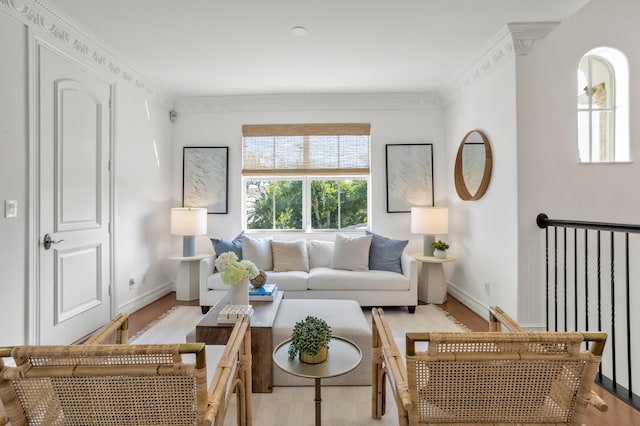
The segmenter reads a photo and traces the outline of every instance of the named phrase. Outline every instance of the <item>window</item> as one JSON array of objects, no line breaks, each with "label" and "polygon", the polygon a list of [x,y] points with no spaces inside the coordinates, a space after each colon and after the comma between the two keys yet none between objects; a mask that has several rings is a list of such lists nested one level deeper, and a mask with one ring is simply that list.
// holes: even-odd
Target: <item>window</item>
[{"label": "window", "polygon": [[626,57],[618,50],[603,47],[591,50],[581,59],[578,68],[578,142],[579,160],[584,163],[605,162],[620,162],[629,161],[628,82],[628,67]]},{"label": "window", "polygon": [[303,231],[320,230],[359,229],[368,227],[369,189],[370,124],[302,124],[298,125],[243,125],[243,161],[244,213],[246,230],[294,230]]}]

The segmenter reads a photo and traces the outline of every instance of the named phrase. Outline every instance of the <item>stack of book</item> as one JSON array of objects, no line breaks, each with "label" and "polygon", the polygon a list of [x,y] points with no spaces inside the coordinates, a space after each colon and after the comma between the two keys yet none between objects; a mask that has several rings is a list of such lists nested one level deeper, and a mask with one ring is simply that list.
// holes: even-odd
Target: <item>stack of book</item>
[{"label": "stack of book", "polygon": [[240,318],[244,315],[252,315],[254,311],[252,305],[226,305],[220,312],[217,320],[218,324],[225,324],[234,323]]},{"label": "stack of book", "polygon": [[273,301],[273,298],[276,293],[278,289],[276,284],[265,284],[258,288],[254,288],[253,286],[249,285],[249,301]]}]

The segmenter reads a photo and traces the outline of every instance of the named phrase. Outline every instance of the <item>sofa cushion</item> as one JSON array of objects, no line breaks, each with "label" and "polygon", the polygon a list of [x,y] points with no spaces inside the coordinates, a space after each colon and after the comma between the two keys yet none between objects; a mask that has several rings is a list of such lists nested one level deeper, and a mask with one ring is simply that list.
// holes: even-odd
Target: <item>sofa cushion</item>
[{"label": "sofa cushion", "polygon": [[330,268],[315,268],[310,271],[307,286],[309,290],[360,290],[373,292],[378,291],[391,290],[389,291],[409,290],[410,286],[410,281],[406,276],[392,272],[375,270],[365,271],[352,271],[338,270]]},{"label": "sofa cushion", "polygon": [[[285,291],[302,291],[307,290],[308,272],[299,271],[279,272],[267,271],[267,283],[278,285],[278,290]],[[230,285],[223,282],[221,278],[221,273],[214,273],[209,276],[207,280],[207,288],[211,290],[221,290],[230,291]]]},{"label": "sofa cushion", "polygon": [[294,241],[271,241],[273,260],[273,272],[299,271],[309,272],[309,263],[306,244],[306,240],[296,240]]},{"label": "sofa cushion", "polygon": [[356,271],[365,271],[369,270],[369,253],[372,237],[371,235],[355,237],[350,237],[340,234],[336,234],[335,238],[334,251],[332,261],[332,268],[337,269]]},{"label": "sofa cushion", "polygon": [[242,246],[242,258],[252,261],[258,269],[265,271],[273,270],[273,262],[271,246],[271,237],[256,239],[245,234],[241,236]]},{"label": "sofa cushion", "polygon": [[211,238],[216,257],[223,253],[230,251],[234,252],[238,257],[238,259],[242,260],[242,245],[241,238],[245,231],[243,231],[239,234],[231,241],[223,239]]},{"label": "sofa cushion", "polygon": [[312,269],[318,267],[331,267],[333,256],[334,242],[330,241],[310,240],[308,242],[309,268]]},{"label": "sofa cushion", "polygon": [[277,272],[271,271],[267,271],[267,282],[271,284],[275,284],[278,286],[278,290],[285,291],[303,291],[307,290],[308,272],[300,271]]},{"label": "sofa cushion", "polygon": [[402,273],[400,258],[404,249],[408,245],[408,240],[398,240],[392,239],[367,231],[367,235],[371,235],[372,237],[369,255],[369,269],[374,270],[390,271],[391,272]]}]

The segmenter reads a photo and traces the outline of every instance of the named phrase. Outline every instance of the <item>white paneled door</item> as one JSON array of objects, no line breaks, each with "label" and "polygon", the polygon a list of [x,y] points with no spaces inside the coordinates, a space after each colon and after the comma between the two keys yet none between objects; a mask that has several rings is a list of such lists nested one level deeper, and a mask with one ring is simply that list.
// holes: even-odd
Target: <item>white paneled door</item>
[{"label": "white paneled door", "polygon": [[109,228],[110,216],[110,182],[109,173],[111,118],[110,107],[111,85],[94,72],[42,42],[36,42],[37,139],[39,170],[38,204],[39,218],[39,274],[36,287],[39,344],[69,344],[88,334],[109,320],[111,312],[110,285],[111,261]]}]

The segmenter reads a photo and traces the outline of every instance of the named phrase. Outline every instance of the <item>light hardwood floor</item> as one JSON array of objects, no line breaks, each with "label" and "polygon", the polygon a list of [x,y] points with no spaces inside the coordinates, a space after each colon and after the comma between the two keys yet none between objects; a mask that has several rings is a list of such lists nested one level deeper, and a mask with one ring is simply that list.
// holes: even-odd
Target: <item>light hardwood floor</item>
[{"label": "light hardwood floor", "polygon": [[[270,424],[305,424],[311,421],[308,413],[301,412],[301,403],[305,402],[313,403],[312,388],[282,388],[273,393],[273,397],[269,403],[254,397],[255,413],[266,414],[263,418],[254,418],[254,425],[259,426]],[[348,424],[352,425],[367,424],[390,425],[397,424],[389,412],[382,421],[376,421],[369,419],[358,422],[357,418],[362,418],[362,411],[370,412],[370,401],[366,392],[355,391],[358,387],[341,387],[344,389],[334,389],[323,392],[323,403],[328,407],[340,407],[339,412],[354,412],[354,421]],[[596,386],[596,392],[609,404],[609,412],[602,413],[590,407],[587,411],[585,418],[585,424],[591,426],[629,426],[640,425],[640,412],[616,398],[604,390]],[[197,300],[192,302],[180,302],[175,299],[175,293],[171,293],[166,296],[132,314],[129,321],[129,336],[134,335],[173,306],[180,305],[187,305],[198,306]],[[488,331],[488,324],[487,320],[479,316],[454,298],[449,296],[447,301],[439,306],[473,331]],[[277,417],[275,423],[264,421],[272,414]],[[327,414],[324,419],[328,422],[332,413],[326,407]],[[292,423],[281,423],[277,421],[291,419]]]}]

